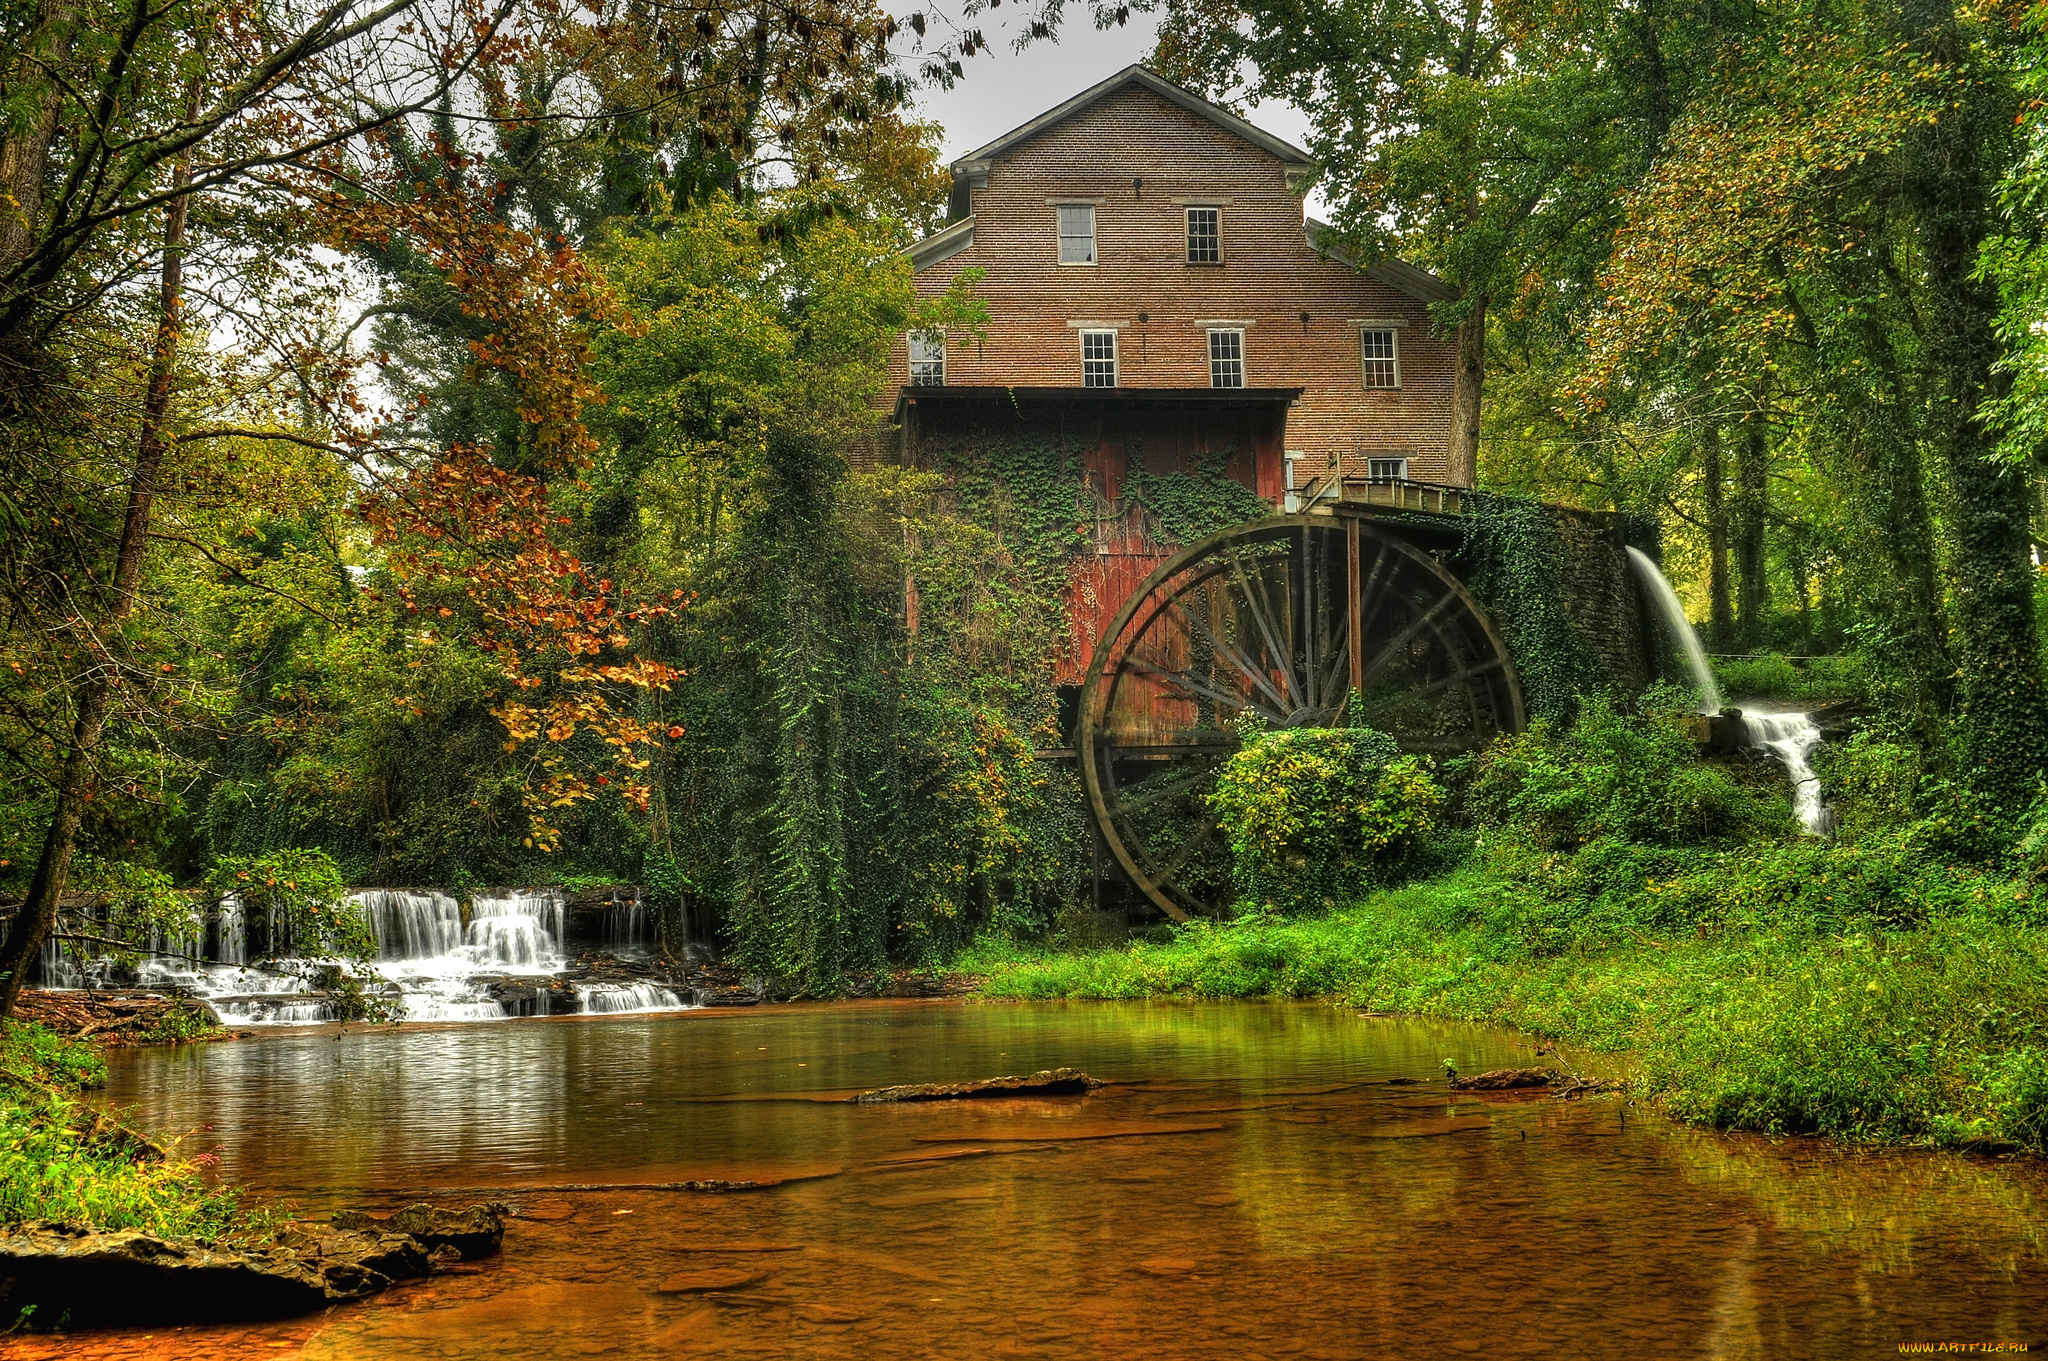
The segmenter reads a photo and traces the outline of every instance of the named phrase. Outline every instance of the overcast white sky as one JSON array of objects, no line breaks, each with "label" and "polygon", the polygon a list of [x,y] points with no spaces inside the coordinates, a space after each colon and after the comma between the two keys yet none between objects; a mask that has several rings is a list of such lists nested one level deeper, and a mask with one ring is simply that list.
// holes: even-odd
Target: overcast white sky
[{"label": "overcast white sky", "polygon": [[[921,101],[927,116],[944,125],[946,159],[962,156],[1129,65],[1145,60],[1155,42],[1157,15],[1133,15],[1127,27],[1099,32],[1092,28],[1082,5],[1068,6],[1069,26],[1058,43],[1037,42],[1020,54],[1011,52],[1010,10],[998,11],[980,16],[992,47],[963,63],[967,77],[950,90],[925,90]],[[1266,131],[1298,145],[1305,143],[1309,125],[1300,111],[1287,104],[1267,104],[1254,110],[1251,121]],[[1320,194],[1310,195],[1309,212],[1321,216]],[[899,2],[890,7],[899,16],[918,6]],[[1020,6],[1015,21],[1028,22],[1028,6]]]}]

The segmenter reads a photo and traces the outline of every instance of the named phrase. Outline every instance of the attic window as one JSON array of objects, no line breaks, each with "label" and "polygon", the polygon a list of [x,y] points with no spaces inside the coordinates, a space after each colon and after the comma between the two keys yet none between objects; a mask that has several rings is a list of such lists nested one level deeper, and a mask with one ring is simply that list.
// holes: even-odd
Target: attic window
[{"label": "attic window", "polygon": [[1186,209],[1187,229],[1187,261],[1191,264],[1220,263],[1220,207],[1190,207]]},{"label": "attic window", "polygon": [[1061,205],[1057,208],[1059,243],[1059,263],[1064,264],[1081,264],[1092,265],[1097,262],[1095,238],[1095,208],[1091,205]]}]

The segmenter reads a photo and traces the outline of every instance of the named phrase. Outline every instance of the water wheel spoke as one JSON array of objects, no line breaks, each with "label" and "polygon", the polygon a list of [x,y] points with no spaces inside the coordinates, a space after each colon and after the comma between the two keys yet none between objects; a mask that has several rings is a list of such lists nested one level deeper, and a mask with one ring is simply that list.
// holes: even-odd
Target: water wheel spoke
[{"label": "water wheel spoke", "polygon": [[1311,545],[1311,530],[1304,525],[1300,532],[1300,564],[1301,597],[1292,621],[1300,638],[1305,703],[1312,708],[1318,706],[1319,655],[1317,649],[1319,620],[1317,616],[1316,564]]},{"label": "water wheel spoke", "polygon": [[1363,621],[1370,619],[1379,602],[1379,594],[1382,587],[1382,575],[1388,561],[1391,551],[1388,545],[1383,541],[1378,544],[1373,563],[1360,593],[1360,608],[1359,617],[1363,631]]},{"label": "water wheel spoke", "polygon": [[1380,649],[1365,669],[1365,674],[1357,682],[1360,689],[1364,689],[1409,642],[1434,623],[1441,612],[1460,598],[1456,590],[1447,590],[1423,613]]},{"label": "water wheel spoke", "polygon": [[1428,698],[1460,683],[1500,670],[1503,664],[1501,657],[1493,657],[1477,664],[1468,666],[1452,674],[1413,691],[1414,698]]},{"label": "water wheel spoke", "polygon": [[1284,714],[1269,709],[1250,695],[1234,695],[1217,688],[1188,672],[1158,665],[1139,657],[1133,656],[1126,659],[1125,665],[1132,670],[1157,679],[1182,692],[1184,697],[1196,700],[1205,698],[1229,708],[1233,713],[1251,707],[1273,721],[1284,721]]},{"label": "water wheel spoke", "polygon": [[1159,801],[1182,793],[1216,776],[1216,764],[1207,764],[1181,775],[1143,785],[1130,797],[1124,797],[1121,790],[1116,791],[1111,801],[1113,811],[1125,815],[1137,812]]},{"label": "water wheel spoke", "polygon": [[1217,654],[1268,695],[1282,713],[1291,707],[1285,695],[1275,687],[1268,676],[1258,668],[1238,649],[1218,636],[1198,614],[1190,610],[1183,610],[1182,614],[1191,626],[1207,640]]},{"label": "water wheel spoke", "polygon": [[1254,572],[1248,578],[1234,554],[1231,560],[1231,576],[1266,645],[1269,654],[1279,665],[1283,675],[1282,688],[1288,695],[1299,695],[1302,689],[1301,682],[1293,671],[1291,651],[1282,645],[1281,638],[1271,617],[1270,603],[1265,594],[1262,573]]},{"label": "water wheel spoke", "polygon": [[1336,695],[1338,700],[1330,707],[1333,711],[1340,710],[1348,698],[1349,686],[1340,685],[1340,678],[1349,668],[1349,620],[1341,620],[1330,647],[1325,649],[1326,659],[1318,692],[1324,696]]},{"label": "water wheel spoke", "polygon": [[1179,870],[1194,854],[1216,838],[1219,828],[1214,822],[1204,822],[1195,834],[1186,839],[1154,876],[1157,881],[1164,882]]}]

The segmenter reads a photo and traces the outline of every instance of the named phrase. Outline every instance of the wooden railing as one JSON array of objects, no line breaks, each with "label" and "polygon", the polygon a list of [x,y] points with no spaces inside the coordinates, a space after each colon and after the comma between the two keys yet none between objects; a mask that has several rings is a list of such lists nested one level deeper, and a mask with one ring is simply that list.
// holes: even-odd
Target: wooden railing
[{"label": "wooden railing", "polygon": [[1405,479],[1387,479],[1323,474],[1310,480],[1293,493],[1297,507],[1304,511],[1315,505],[1335,502],[1450,515],[1465,513],[1464,499],[1468,489]]}]

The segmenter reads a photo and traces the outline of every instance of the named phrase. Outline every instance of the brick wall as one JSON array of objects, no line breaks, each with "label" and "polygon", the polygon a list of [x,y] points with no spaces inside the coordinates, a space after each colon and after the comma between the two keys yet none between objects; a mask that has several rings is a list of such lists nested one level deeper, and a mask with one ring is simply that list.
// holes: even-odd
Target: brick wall
[{"label": "brick wall", "polygon": [[[992,316],[984,346],[948,349],[948,385],[1080,386],[1079,322],[1105,323],[1119,330],[1120,385],[1135,388],[1207,387],[1210,382],[1206,323],[1243,323],[1246,387],[1307,389],[1289,416],[1285,447],[1303,453],[1303,477],[1324,471],[1341,455],[1346,472],[1363,475],[1366,456],[1406,456],[1412,479],[1444,481],[1453,346],[1433,333],[1423,301],[1314,252],[1304,234],[1302,203],[1288,187],[1282,160],[1143,88],[1127,87],[995,158],[986,187],[971,190],[974,245],[917,272],[920,293],[941,293],[961,269],[979,266]],[[1397,391],[1365,389],[1357,320],[1398,322],[1402,385]],[[1092,266],[1058,264],[1056,201],[1095,201],[1098,263]],[[1189,198],[1222,207],[1222,264],[1186,264],[1185,207]],[[894,387],[908,381],[907,344],[899,342],[891,370]]]}]

